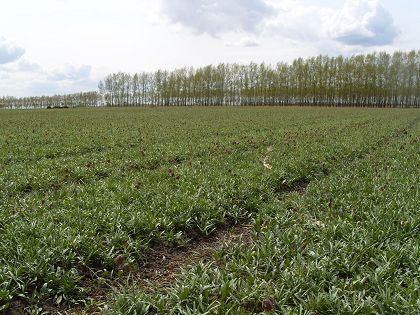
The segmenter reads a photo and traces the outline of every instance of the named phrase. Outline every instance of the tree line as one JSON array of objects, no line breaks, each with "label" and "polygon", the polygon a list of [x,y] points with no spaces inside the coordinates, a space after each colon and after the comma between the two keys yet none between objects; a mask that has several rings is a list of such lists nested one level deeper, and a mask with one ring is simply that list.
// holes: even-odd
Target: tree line
[{"label": "tree line", "polygon": [[40,108],[64,108],[87,107],[93,107],[102,105],[101,101],[102,97],[98,92],[94,91],[90,92],[83,92],[71,94],[64,95],[44,96],[24,97],[20,98],[12,97],[0,97],[0,108],[23,109]]},{"label": "tree line", "polygon": [[[251,63],[247,65],[229,64],[210,65],[202,68],[183,68],[170,71],[160,70],[152,73],[148,72],[132,74],[120,72],[108,75],[99,83],[98,92],[92,92],[90,105],[78,99],[77,94],[73,96],[74,101],[70,107],[77,106],[213,106],[221,105],[236,106],[278,105],[333,106],[386,107],[420,107],[420,51],[398,52],[391,54],[384,52],[346,57],[340,56],[336,57],[320,56],[303,59],[299,58],[290,63],[281,62],[273,65]],[[63,96],[58,96],[56,102],[63,105]],[[12,103],[20,99],[11,99]]]}]

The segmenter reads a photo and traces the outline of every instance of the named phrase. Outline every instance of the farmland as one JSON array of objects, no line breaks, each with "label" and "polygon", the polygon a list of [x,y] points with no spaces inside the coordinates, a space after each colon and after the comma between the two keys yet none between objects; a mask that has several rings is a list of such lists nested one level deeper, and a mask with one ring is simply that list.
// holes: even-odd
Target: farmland
[{"label": "farmland", "polygon": [[[267,311],[331,313],[413,313],[419,308],[418,262],[420,258],[419,245],[419,111],[415,109],[386,109],[263,107],[184,107],[162,108],[117,108],[19,111],[2,110],[0,116],[0,310],[24,309],[35,314],[44,309],[99,309],[106,313],[243,314]],[[145,289],[135,284],[136,275],[140,274],[151,250],[163,247],[181,248],[224,229],[244,223],[251,227],[251,240],[217,250],[209,261],[197,262],[165,288],[152,283]],[[93,290],[104,283],[115,290],[105,301],[92,306]],[[121,288],[119,284],[127,278],[132,279]]]}]

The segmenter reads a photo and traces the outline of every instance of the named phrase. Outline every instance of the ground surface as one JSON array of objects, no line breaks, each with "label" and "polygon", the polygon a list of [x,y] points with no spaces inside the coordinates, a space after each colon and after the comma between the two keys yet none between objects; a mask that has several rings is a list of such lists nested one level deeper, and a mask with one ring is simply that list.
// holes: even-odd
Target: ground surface
[{"label": "ground surface", "polygon": [[86,109],[85,110],[0,111],[0,309],[9,313],[46,311],[75,313],[92,312],[135,314],[151,313],[168,314],[243,314],[264,312],[293,313],[415,313],[419,308],[419,268],[420,252],[419,184],[419,110],[384,109],[278,108],[218,108]]}]

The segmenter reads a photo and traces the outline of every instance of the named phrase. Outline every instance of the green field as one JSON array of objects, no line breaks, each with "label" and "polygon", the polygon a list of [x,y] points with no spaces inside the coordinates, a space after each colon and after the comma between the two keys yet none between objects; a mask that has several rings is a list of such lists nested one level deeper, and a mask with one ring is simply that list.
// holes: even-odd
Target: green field
[{"label": "green field", "polygon": [[[370,109],[267,107],[188,107],[169,108],[121,108],[54,110],[0,110],[0,312],[16,310],[35,313],[78,310],[84,312],[100,311],[111,314],[244,314],[264,312],[315,314],[358,313],[415,314],[420,307],[419,261],[420,257],[420,154],[420,111],[415,109]],[[215,252],[212,259],[185,267],[185,272],[164,288],[153,282],[145,288],[135,283],[151,250],[166,247],[181,247],[229,227],[245,223],[251,226],[251,242],[236,242]],[[105,300],[95,301],[93,292],[100,286],[111,287]]]}]

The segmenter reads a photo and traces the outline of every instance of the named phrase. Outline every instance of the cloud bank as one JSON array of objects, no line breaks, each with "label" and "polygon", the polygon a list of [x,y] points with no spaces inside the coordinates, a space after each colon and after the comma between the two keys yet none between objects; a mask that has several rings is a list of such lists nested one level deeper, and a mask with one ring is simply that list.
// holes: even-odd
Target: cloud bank
[{"label": "cloud bank", "polygon": [[25,51],[26,50],[8,41],[3,37],[0,37],[0,65],[9,63],[17,60],[24,55]]},{"label": "cloud bank", "polygon": [[56,81],[73,81],[84,80],[89,79],[91,75],[92,67],[88,65],[83,65],[78,67],[68,64],[61,69],[55,70],[49,75],[49,79]]},{"label": "cloud bank", "polygon": [[[233,0],[229,1],[215,0],[162,0],[162,10],[172,23],[181,25],[197,34],[208,34],[217,38],[230,33],[246,33],[254,35],[268,35],[286,38],[298,41],[314,42],[319,41],[333,41],[344,46],[359,46],[363,47],[388,45],[393,43],[399,34],[398,28],[395,26],[392,15],[385,8],[380,0],[347,0],[342,8],[338,10],[320,6],[308,5],[300,1],[286,0],[281,1],[257,0]],[[243,46],[258,46],[251,43]],[[252,42],[258,43],[257,39]]]},{"label": "cloud bank", "polygon": [[329,31],[332,38],[346,45],[377,46],[392,44],[399,33],[391,15],[384,7],[380,1],[373,0],[373,1],[354,0],[347,1],[342,10],[336,13],[328,23]]},{"label": "cloud bank", "polygon": [[50,70],[44,69],[42,66],[23,57],[25,50],[7,42],[6,49],[1,49],[3,46],[0,45],[0,59],[4,55],[3,61],[0,65],[0,95],[13,95],[17,96],[38,95],[45,95],[69,93],[96,89],[98,81],[93,78],[92,67],[88,65],[75,66],[70,64],[67,64],[58,69]]},{"label": "cloud bank", "polygon": [[180,24],[191,29],[198,34],[206,33],[215,37],[228,32],[245,32],[254,33],[258,32],[261,24],[268,18],[272,17],[275,13],[272,7],[263,0],[232,0],[228,1],[224,0],[162,0],[162,7],[163,11],[172,22]]}]

